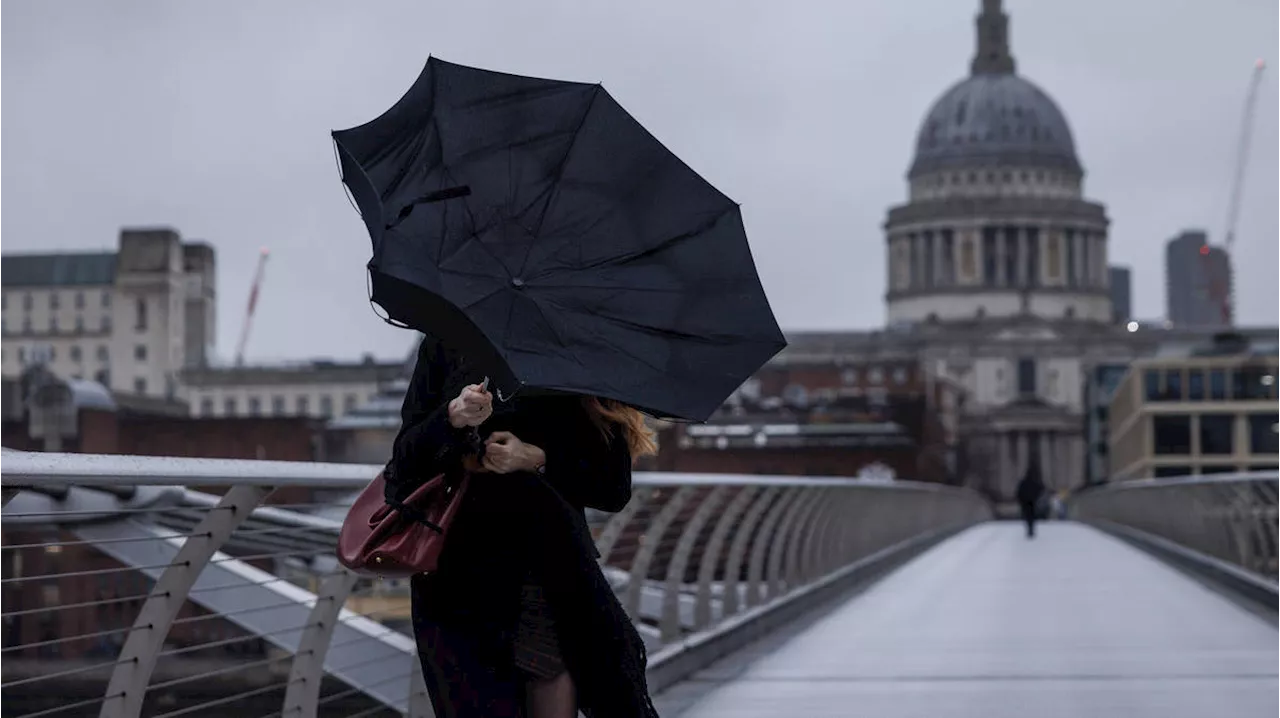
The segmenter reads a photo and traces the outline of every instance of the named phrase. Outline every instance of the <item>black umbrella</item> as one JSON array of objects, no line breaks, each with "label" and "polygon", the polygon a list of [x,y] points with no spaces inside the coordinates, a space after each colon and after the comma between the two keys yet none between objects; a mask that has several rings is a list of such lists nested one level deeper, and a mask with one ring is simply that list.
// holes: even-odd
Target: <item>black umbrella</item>
[{"label": "black umbrella", "polygon": [[726,397],[785,344],[757,275],[737,204],[712,187],[647,132],[601,86],[509,75],[431,60],[412,87],[392,108],[370,123],[333,133],[343,176],[372,237],[372,298],[392,319],[437,336],[490,363],[499,389],[528,387],[614,398],[660,416],[705,420]]}]

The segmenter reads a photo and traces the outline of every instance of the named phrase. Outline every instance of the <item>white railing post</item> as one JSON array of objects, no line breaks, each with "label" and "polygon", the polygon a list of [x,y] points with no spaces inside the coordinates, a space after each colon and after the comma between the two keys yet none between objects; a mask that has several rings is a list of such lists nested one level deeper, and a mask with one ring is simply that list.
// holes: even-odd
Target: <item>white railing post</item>
[{"label": "white railing post", "polygon": [[642,536],[639,547],[631,562],[630,579],[624,595],[623,606],[630,616],[638,616],[641,596],[647,579],[649,566],[655,555],[669,524],[676,518],[696,489],[691,486],[685,486],[675,490],[662,508],[652,519]]},{"label": "white railing post", "polygon": [[738,611],[739,602],[738,587],[743,569],[746,568],[745,559],[748,545],[755,533],[756,526],[765,515],[767,509],[772,505],[783,500],[786,496],[780,496],[783,490],[775,485],[764,490],[753,503],[736,530],[724,568],[722,604],[722,618],[730,616]]},{"label": "white railing post", "polygon": [[800,488],[789,488],[770,509],[753,541],[748,567],[745,608],[750,608],[760,604],[763,600],[761,589],[765,587],[764,576],[764,563],[767,552],[776,539],[776,528],[783,515],[803,496],[804,490]]},{"label": "white railing post", "polygon": [[[738,523],[739,518],[758,495],[765,490],[754,486],[744,486],[739,489],[716,523],[698,564],[698,582],[694,613],[693,630],[699,630],[709,625],[712,620],[711,610],[712,586],[725,543],[729,538],[730,533]],[[722,579],[722,586],[727,586],[729,567],[726,562]],[[723,615],[727,615],[727,592],[722,597]]]},{"label": "white railing post", "polygon": [[315,718],[323,679],[325,659],[343,607],[358,579],[355,574],[343,568],[323,579],[321,583],[292,663],[282,709],[282,718]]},{"label": "white railing post", "polygon": [[141,714],[149,682],[170,627],[186,600],[191,588],[211,558],[270,492],[269,488],[247,485],[232,487],[196,527],[177,553],[173,561],[160,575],[129,632],[108,684],[99,718],[136,718]]},{"label": "white railing post", "polygon": [[681,633],[680,598],[686,570],[698,537],[714,512],[718,510],[729,492],[729,486],[721,485],[713,489],[705,496],[688,523],[684,527],[679,538],[671,560],[668,565],[664,586],[662,612],[659,623],[660,639],[665,643],[677,639]]}]

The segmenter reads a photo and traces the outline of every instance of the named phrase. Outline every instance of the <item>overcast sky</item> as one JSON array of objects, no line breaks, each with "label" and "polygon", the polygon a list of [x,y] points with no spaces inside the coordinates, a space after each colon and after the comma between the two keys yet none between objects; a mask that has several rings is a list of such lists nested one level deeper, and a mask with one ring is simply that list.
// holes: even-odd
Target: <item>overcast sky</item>
[{"label": "overcast sky", "polygon": [[[935,98],[968,72],[979,0],[755,0],[370,2],[302,0],[259,2],[4,0],[2,7],[3,250],[112,250],[121,225],[173,225],[187,238],[209,240],[218,250],[218,353],[233,353],[259,247],[273,251],[248,352],[250,360],[403,353],[410,337],[377,321],[364,299],[368,235],[341,191],[328,132],[373,119],[406,90],[430,53],[453,62],[557,79],[599,81],[674,152],[741,204],[765,287],[784,328],[867,328],[883,323],[884,243],[881,227],[888,206],[901,202],[918,124]],[[1111,262],[1134,267],[1136,311],[1145,318],[1163,315],[1162,243],[1184,227],[1203,227],[1220,240],[1245,91],[1255,58],[1267,60],[1234,258],[1239,319],[1245,324],[1276,324],[1278,243],[1277,0],[1013,0],[1006,3],[1018,72],[1043,87],[1065,109],[1086,174],[1086,194],[1109,208]]]}]

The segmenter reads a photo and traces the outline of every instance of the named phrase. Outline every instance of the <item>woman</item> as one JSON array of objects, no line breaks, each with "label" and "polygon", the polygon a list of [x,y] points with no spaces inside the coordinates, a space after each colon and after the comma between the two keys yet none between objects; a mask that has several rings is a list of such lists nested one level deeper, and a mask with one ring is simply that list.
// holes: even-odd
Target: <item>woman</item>
[{"label": "woman", "polygon": [[573,718],[579,709],[592,718],[656,717],[645,682],[645,645],[600,570],[583,507],[618,512],[630,499],[632,458],[655,450],[653,441],[638,411],[615,403],[577,396],[527,396],[496,404],[482,385],[485,373],[436,340],[427,337],[420,344],[416,368],[402,408],[402,424],[386,474],[388,493],[400,499],[430,476],[470,469],[473,473],[464,501],[452,527],[436,572],[412,580],[413,624],[424,676],[438,718]]}]

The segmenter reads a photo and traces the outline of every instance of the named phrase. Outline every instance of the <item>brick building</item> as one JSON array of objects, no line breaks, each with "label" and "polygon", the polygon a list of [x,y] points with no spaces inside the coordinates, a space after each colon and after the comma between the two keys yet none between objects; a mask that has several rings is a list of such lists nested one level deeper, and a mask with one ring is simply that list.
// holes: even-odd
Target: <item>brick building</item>
[{"label": "brick building", "polygon": [[[324,421],[305,417],[239,418],[191,418],[182,402],[114,393],[96,382],[60,379],[38,365],[2,385],[4,413],[0,434],[5,448],[33,451],[56,450],[77,453],[310,461],[321,457]],[[43,645],[6,652],[6,660],[52,660],[114,655],[150,589],[151,579],[53,527],[7,524],[3,533],[5,578],[42,577],[3,586],[5,648],[38,642]],[[261,654],[266,647],[225,620],[209,617],[197,605],[186,604],[167,640],[182,647],[244,636],[246,640],[191,653],[188,657],[221,657]],[[316,499],[308,489],[283,489],[273,492],[267,502],[277,504],[308,503]],[[39,607],[77,605],[63,611],[39,611]],[[88,636],[80,640],[42,643],[66,636]],[[222,488],[193,489],[219,494]]]},{"label": "brick building", "polygon": [[931,379],[917,360],[907,357],[888,357],[856,363],[789,361],[783,356],[761,369],[704,425],[668,425],[659,432],[661,449],[654,468],[665,471],[791,475],[868,476],[942,482],[957,480],[955,424],[964,397],[952,383]]}]

